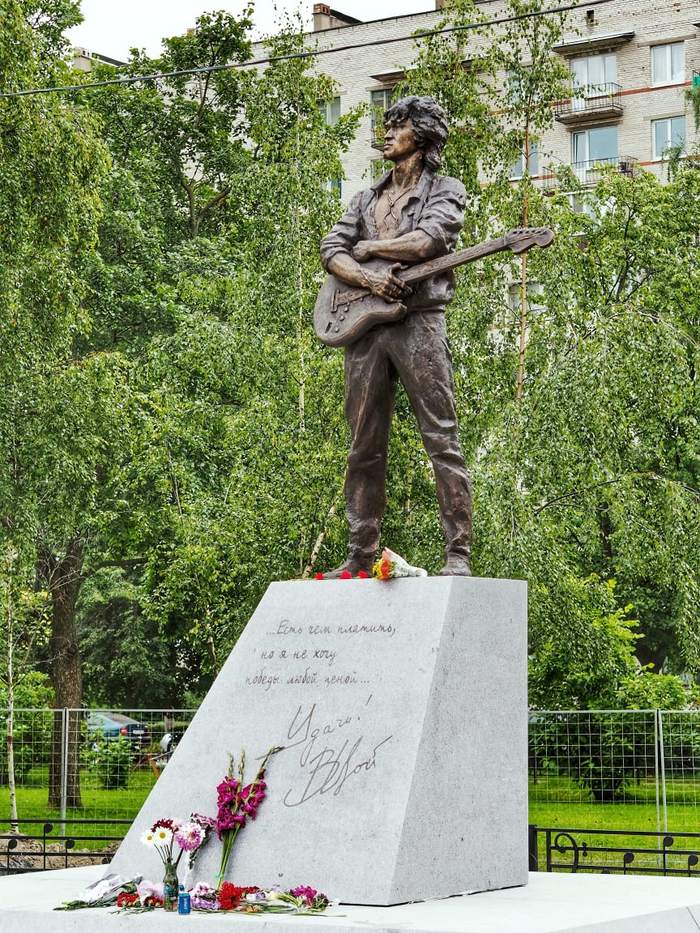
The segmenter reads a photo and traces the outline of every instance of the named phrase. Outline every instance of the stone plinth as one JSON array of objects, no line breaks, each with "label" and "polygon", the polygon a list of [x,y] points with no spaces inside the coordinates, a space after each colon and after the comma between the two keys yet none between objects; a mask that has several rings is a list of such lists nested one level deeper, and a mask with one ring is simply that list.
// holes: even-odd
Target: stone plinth
[{"label": "stone plinth", "polygon": [[[251,777],[255,762],[272,744],[286,747],[272,759],[267,775],[268,795],[255,822],[243,829],[234,849],[228,876],[238,884],[294,885],[306,882],[347,903],[386,905],[526,884],[527,876],[527,784],[526,585],[520,581],[436,577],[390,581],[299,581],[271,584],[115,857],[110,870],[154,878],[161,873],[157,857],[138,842],[142,831],[159,817],[216,813],[216,786],[227,769],[228,755],[246,749]],[[198,860],[193,881],[215,879],[221,848],[215,837]]]},{"label": "stone plinth", "polygon": [[585,874],[531,874],[528,886],[480,894],[388,907],[362,906],[341,906],[317,917],[259,916],[195,913],[186,918],[160,910],[130,918],[108,909],[58,913],[52,909],[63,901],[73,898],[101,875],[99,866],[0,878],[0,930],[4,933],[118,933],[137,929],[139,933],[182,933],[184,924],[190,933],[229,933],[233,930],[272,933],[470,933],[696,933],[700,928],[700,905],[697,879]]}]

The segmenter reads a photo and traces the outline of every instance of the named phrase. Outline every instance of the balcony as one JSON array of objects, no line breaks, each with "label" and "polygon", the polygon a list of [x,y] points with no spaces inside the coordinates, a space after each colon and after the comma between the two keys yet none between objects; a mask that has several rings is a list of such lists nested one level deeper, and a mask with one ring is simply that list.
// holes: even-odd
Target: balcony
[{"label": "balcony", "polygon": [[618,173],[631,177],[635,175],[638,169],[638,162],[636,158],[627,156],[623,157],[618,157],[609,158],[578,162],[572,163],[570,167],[579,182],[584,185],[594,185],[600,180],[608,166],[614,167]]},{"label": "balcony", "polygon": [[554,113],[556,120],[566,125],[574,125],[605,120],[620,119],[623,114],[622,98],[620,85],[612,82],[604,84],[587,86],[579,89],[581,96],[576,96],[556,102],[554,106]]}]

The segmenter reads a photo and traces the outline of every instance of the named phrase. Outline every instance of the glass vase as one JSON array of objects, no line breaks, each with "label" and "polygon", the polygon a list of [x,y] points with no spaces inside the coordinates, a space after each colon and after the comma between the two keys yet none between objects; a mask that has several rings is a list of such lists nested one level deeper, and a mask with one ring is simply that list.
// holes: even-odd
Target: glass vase
[{"label": "glass vase", "polygon": [[164,910],[173,912],[177,910],[177,904],[179,888],[179,884],[177,872],[175,865],[172,861],[165,861],[165,873],[163,881],[164,897]]}]

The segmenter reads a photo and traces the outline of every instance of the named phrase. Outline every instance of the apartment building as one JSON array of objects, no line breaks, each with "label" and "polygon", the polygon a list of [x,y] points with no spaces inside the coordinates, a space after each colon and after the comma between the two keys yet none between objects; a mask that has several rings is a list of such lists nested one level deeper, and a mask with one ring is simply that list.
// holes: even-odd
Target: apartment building
[{"label": "apartment building", "polygon": [[[684,144],[690,149],[698,139],[685,94],[700,70],[700,3],[696,0],[614,0],[588,8],[584,2],[571,14],[568,32],[556,50],[568,63],[579,95],[555,104],[553,128],[543,138],[539,152],[532,153],[529,170],[546,187],[552,165],[569,164],[583,183],[593,183],[597,176],[596,167],[605,162],[626,173],[640,167],[664,177],[669,147]],[[316,68],[336,79],[339,95],[325,105],[329,121],[358,104],[369,104],[373,114],[388,106],[395,86],[417,55],[412,33],[436,29],[442,15],[440,10],[363,22],[318,2],[314,7],[314,30],[309,35],[309,46],[325,53],[317,58]],[[341,192],[344,202],[370,181],[381,165],[380,153],[373,147],[372,116],[367,115],[345,157]],[[504,0],[484,0],[479,4],[490,21],[504,15]],[[398,40],[390,43],[347,48],[388,39]],[[515,178],[522,169],[522,162],[512,170]],[[265,55],[260,46],[255,55]]]},{"label": "apartment building", "polygon": [[94,66],[100,64],[105,64],[117,67],[125,65],[126,63],[98,53],[93,52],[81,47],[73,47],[72,54],[71,66],[78,70],[90,73]]}]

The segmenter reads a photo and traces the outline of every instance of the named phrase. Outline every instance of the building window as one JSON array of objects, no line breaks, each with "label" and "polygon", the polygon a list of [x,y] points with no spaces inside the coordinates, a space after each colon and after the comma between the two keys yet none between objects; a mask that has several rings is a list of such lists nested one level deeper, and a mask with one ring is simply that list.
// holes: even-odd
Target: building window
[{"label": "building window", "polygon": [[[546,310],[543,302],[544,284],[532,281],[527,283],[527,300],[530,311],[535,312],[541,312]],[[519,313],[521,306],[521,283],[514,283],[509,286],[508,293],[508,304],[511,312]]]},{"label": "building window", "polygon": [[383,136],[384,118],[384,114],[395,100],[395,87],[372,91],[370,104],[371,110],[371,145],[379,149]]},{"label": "building window", "polygon": [[573,59],[571,63],[571,67],[574,87],[593,94],[600,93],[601,88],[617,81],[616,54],[608,53],[587,56]]},{"label": "building window", "polygon": [[669,149],[684,148],[686,140],[686,120],[684,115],[652,121],[653,153],[653,159],[667,159]]},{"label": "building window", "polygon": [[[531,143],[529,151],[528,164],[528,172],[530,176],[538,175],[539,171],[538,149],[536,143]],[[524,153],[521,153],[519,158],[512,168],[510,174],[510,179],[518,179],[523,177],[524,171]]]},{"label": "building window", "polygon": [[679,83],[685,81],[685,58],[684,41],[652,46],[651,54],[652,85]]},{"label": "building window", "polygon": [[591,164],[600,162],[607,163],[618,162],[618,134],[616,126],[604,126],[576,132],[572,136],[572,163],[577,164],[587,163]]},{"label": "building window", "polygon": [[331,100],[319,102],[319,109],[327,124],[330,125],[334,125],[338,120],[340,116],[340,96],[331,99]]}]

